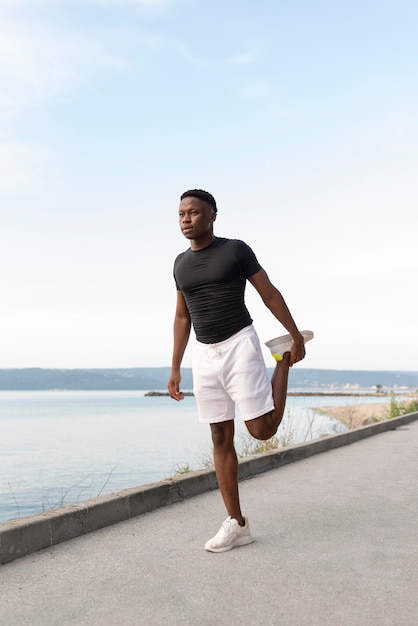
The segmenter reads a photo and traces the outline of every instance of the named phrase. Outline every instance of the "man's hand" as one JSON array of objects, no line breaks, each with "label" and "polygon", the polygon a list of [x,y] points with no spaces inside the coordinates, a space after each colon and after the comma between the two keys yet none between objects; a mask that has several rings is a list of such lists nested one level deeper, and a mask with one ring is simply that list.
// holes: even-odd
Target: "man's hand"
[{"label": "man's hand", "polygon": [[293,340],[294,342],[291,348],[290,365],[291,366],[300,361],[303,360],[306,354],[304,342],[304,339],[301,333],[296,334],[298,335],[293,336]]},{"label": "man's hand", "polygon": [[169,380],[168,385],[168,391],[171,398],[177,401],[184,400],[184,395],[180,388],[181,376],[180,372],[173,372]]}]

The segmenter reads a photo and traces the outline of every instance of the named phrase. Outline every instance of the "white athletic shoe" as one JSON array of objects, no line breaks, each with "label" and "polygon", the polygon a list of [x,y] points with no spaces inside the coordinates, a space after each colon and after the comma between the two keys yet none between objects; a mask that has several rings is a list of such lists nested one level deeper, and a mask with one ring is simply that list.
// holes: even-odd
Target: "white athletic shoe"
[{"label": "white athletic shoe", "polygon": [[237,520],[229,516],[222,524],[217,534],[205,544],[205,550],[212,552],[223,552],[228,551],[235,547],[249,544],[253,542],[254,540],[250,532],[249,523],[247,518],[245,518],[245,526],[240,526],[237,521]]},{"label": "white athletic shoe", "polygon": [[[272,354],[276,361],[281,361],[285,352],[290,352],[291,348],[293,344],[293,340],[290,334],[275,338],[264,343],[270,350]],[[305,343],[310,340],[314,337],[314,332],[307,330],[301,331]]]}]

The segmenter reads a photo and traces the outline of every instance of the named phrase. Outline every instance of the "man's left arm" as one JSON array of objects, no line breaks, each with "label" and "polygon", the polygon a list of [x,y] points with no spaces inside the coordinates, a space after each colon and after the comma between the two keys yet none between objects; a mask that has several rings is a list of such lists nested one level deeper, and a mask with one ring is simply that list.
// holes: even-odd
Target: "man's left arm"
[{"label": "man's left arm", "polygon": [[291,365],[305,357],[305,349],[303,337],[297,327],[295,322],[283,297],[279,290],[273,285],[264,269],[259,271],[248,279],[257,291],[265,304],[273,314],[289,333],[292,337],[294,342],[291,351]]}]

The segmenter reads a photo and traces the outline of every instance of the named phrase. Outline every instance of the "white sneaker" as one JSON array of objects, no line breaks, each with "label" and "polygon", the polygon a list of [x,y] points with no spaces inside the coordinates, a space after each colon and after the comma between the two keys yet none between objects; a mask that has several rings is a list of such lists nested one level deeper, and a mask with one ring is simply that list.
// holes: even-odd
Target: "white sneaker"
[{"label": "white sneaker", "polygon": [[237,521],[237,520],[229,516],[222,524],[217,534],[205,544],[205,550],[212,552],[223,552],[228,551],[235,547],[249,544],[253,542],[254,540],[250,532],[249,523],[247,518],[245,518],[245,526],[240,526]]},{"label": "white sneaker", "polygon": [[[293,344],[293,340],[290,334],[275,338],[264,343],[270,350],[272,354],[276,361],[281,361],[285,352],[290,352],[291,348]],[[314,337],[314,332],[307,330],[301,331],[305,343],[310,340]]]}]

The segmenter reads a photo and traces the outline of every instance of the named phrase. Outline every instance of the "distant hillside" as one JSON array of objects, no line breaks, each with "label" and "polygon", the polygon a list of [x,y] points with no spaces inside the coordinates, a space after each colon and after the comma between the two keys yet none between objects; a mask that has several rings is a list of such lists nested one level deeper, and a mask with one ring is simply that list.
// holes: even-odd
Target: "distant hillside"
[{"label": "distant hillside", "polygon": [[[46,369],[36,368],[14,369],[0,369],[0,390],[165,390],[170,373],[170,367],[156,368],[98,369]],[[362,388],[370,388],[378,385],[384,388],[395,389],[401,387],[406,387],[415,391],[418,387],[418,372],[329,370],[295,368],[290,371],[289,389],[304,389],[315,388],[322,389],[351,387],[357,385]],[[182,389],[187,390],[192,389],[192,377],[190,368],[183,368],[182,373]]]},{"label": "distant hillside", "polygon": [[[118,369],[46,369],[36,368],[0,370],[0,390],[52,390],[56,389],[65,390],[136,390],[165,389],[170,373],[170,368],[140,368]],[[190,371],[185,370],[183,374],[183,384],[184,388],[190,389],[192,385]]]},{"label": "distant hillside", "polygon": [[376,371],[346,370],[304,369],[296,367],[290,370],[289,383],[289,388],[327,388],[331,387],[340,388],[358,386],[362,388],[371,388],[377,386],[389,389],[395,389],[399,387],[406,387],[414,391],[418,390],[418,372],[398,371]]}]

